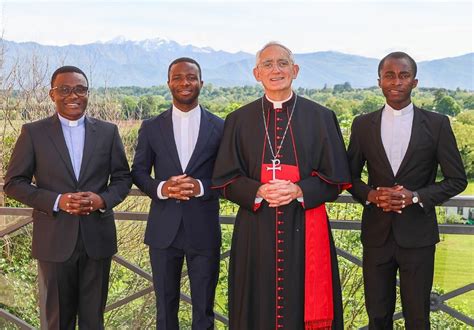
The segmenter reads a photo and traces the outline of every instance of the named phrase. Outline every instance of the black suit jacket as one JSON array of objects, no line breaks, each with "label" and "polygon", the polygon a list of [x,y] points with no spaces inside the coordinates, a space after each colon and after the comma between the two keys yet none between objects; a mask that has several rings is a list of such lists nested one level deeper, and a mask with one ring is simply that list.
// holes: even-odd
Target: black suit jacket
[{"label": "black suit jacket", "polygon": [[[131,185],[131,178],[128,164],[117,127],[113,124],[87,117],[85,121],[85,136],[83,156],[79,179],[76,179],[58,116],[53,116],[39,121],[23,125],[20,135],[14,148],[6,175],[4,189],[7,195],[33,208],[33,242],[32,251],[33,257],[43,261],[60,262],[67,260],[71,255],[75,247],[79,228],[88,255],[92,258],[98,259],[111,256],[117,251],[115,226],[112,208],[125,199]],[[63,211],[53,212],[53,207],[58,194],[77,191],[91,191],[100,195],[106,203],[106,212],[96,211],[87,216],[74,216]],[[33,176],[35,185],[31,184]]]},{"label": "black suit jacket", "polygon": [[[133,182],[152,199],[145,236],[145,243],[154,248],[166,248],[173,242],[182,220],[187,236],[187,240],[194,249],[207,249],[220,247],[219,203],[217,191],[211,190],[211,179],[216,156],[223,132],[224,121],[201,107],[201,117],[198,138],[194,151],[184,172],[181,167],[174,137],[172,119],[172,108],[156,117],[143,122],[139,132],[138,142],[132,168]],[[204,195],[187,201],[172,199],[160,200],[157,195],[157,188],[160,182],[166,180],[172,176],[179,175],[184,173],[201,181],[204,188]],[[151,176],[152,169],[155,174]]]},{"label": "black suit jacket", "polygon": [[[397,173],[393,173],[384,149],[381,137],[381,119],[382,109],[355,118],[353,122],[348,154],[352,177],[353,185],[349,192],[364,205],[362,220],[362,243],[366,246],[374,247],[382,245],[392,229],[396,242],[401,246],[407,248],[421,247],[436,244],[439,240],[439,235],[435,210],[435,206],[458,194],[464,190],[467,184],[466,176],[462,162],[448,118],[443,115],[414,107],[414,115],[411,135],[407,151]],[[418,192],[423,205],[413,204],[403,209],[401,214],[393,212],[384,212],[374,205],[364,206],[370,190],[380,186],[390,187],[397,184],[402,185],[409,190]],[[361,173],[365,163],[367,163],[368,175],[368,183],[361,181]],[[438,166],[440,166],[444,179],[439,182],[435,182]]]}]

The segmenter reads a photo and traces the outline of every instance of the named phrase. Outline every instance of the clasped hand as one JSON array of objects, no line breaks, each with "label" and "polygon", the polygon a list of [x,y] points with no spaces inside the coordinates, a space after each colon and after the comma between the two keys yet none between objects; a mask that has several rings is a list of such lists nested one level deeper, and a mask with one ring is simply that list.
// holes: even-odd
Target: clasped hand
[{"label": "clasped hand", "polygon": [[180,175],[171,177],[163,184],[161,192],[163,196],[176,199],[183,200],[188,200],[192,197],[196,196],[200,194],[200,186],[199,182],[195,179],[185,174]]},{"label": "clasped hand", "polygon": [[262,198],[268,202],[270,207],[277,207],[289,204],[293,200],[298,198],[303,197],[303,193],[300,187],[296,184],[288,180],[282,180],[276,179],[270,181],[267,183],[260,186],[257,192],[257,197]]},{"label": "clasped hand", "polygon": [[383,209],[384,212],[393,212],[402,213],[402,209],[411,204],[412,202],[413,193],[400,185],[397,185],[392,187],[379,187],[375,189],[370,191],[368,195],[368,201],[374,204],[378,207]]},{"label": "clasped hand", "polygon": [[60,196],[59,203],[58,205],[59,209],[73,215],[88,215],[96,210],[105,208],[105,204],[102,198],[98,195],[92,192],[88,191],[84,192],[65,193]]}]

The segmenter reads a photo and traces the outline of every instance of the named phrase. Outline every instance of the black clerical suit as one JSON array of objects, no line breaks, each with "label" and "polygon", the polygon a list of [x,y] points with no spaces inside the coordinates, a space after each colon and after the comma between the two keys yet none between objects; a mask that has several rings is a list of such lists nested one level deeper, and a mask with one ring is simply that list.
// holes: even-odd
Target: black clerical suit
[{"label": "black clerical suit", "polygon": [[[350,191],[356,199],[364,205],[361,237],[364,249],[364,274],[366,305],[369,316],[369,329],[391,329],[396,296],[395,285],[397,268],[400,273],[402,305],[407,329],[429,329],[429,297],[432,286],[435,244],[440,241],[436,217],[435,207],[464,190],[467,184],[465,172],[448,117],[414,107],[411,135],[406,153],[396,174],[393,172],[383,145],[381,135],[381,121],[383,109],[357,117],[353,122],[348,154],[352,175],[353,185]],[[402,209],[402,213],[386,212],[375,205],[366,203],[369,191],[378,187],[390,187],[400,185],[411,191],[417,191],[421,203],[412,204]],[[368,170],[368,183],[361,180],[361,172],[366,163]],[[440,166],[443,180],[436,182],[438,165]]]},{"label": "black clerical suit", "polygon": [[[55,329],[75,329],[76,315],[79,314],[79,327],[86,329],[99,329],[103,327],[103,313],[106,303],[111,257],[117,250],[115,223],[112,208],[125,199],[131,186],[131,177],[123,146],[116,125],[88,117],[84,119],[85,137],[82,162],[79,178],[76,177],[58,116],[56,113],[51,117],[35,122],[23,125],[20,135],[13,151],[6,175],[4,189],[7,195],[33,208],[33,231],[32,254],[38,261],[41,300],[42,328]],[[88,215],[80,216],[72,215],[61,210],[54,212],[53,208],[59,194],[77,191],[91,191],[101,196],[105,203],[106,209],[102,212],[98,210]]]}]

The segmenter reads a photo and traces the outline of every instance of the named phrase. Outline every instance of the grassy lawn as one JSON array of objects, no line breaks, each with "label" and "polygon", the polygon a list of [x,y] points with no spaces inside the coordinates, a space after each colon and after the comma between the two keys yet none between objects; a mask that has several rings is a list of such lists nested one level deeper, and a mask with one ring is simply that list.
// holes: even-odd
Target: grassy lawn
[{"label": "grassy lawn", "polygon": [[[470,283],[474,282],[474,236],[470,235],[449,235],[445,234],[441,236],[441,242],[437,244],[436,251],[434,285],[435,288],[439,288],[446,292],[459,288]],[[464,294],[459,297],[454,298],[448,301],[448,305],[451,302],[457,305],[462,305],[466,307],[470,317],[474,317],[474,292],[472,291],[467,294]]]},{"label": "grassy lawn", "polygon": [[[446,235],[441,235],[441,242],[436,246],[436,253],[434,283],[434,288],[439,288],[446,292],[462,287],[470,283],[474,282],[474,235]],[[471,318],[474,317],[474,291],[449,300],[448,304],[451,302],[457,305],[465,305]],[[461,195],[474,195],[474,180],[470,179],[467,189]]]},{"label": "grassy lawn", "polygon": [[469,179],[468,185],[464,192],[460,195],[474,195],[474,181],[472,178],[470,181]]}]

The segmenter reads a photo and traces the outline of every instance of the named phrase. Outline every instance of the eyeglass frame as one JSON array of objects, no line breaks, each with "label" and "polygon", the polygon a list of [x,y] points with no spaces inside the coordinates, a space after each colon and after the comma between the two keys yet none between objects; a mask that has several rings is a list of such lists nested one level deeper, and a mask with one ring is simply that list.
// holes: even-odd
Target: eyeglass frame
[{"label": "eyeglass frame", "polygon": [[[275,61],[271,60],[267,60],[262,62],[257,65],[258,68],[262,68],[263,70],[270,71],[274,69],[276,64],[276,67],[280,70],[284,70],[288,68],[293,64],[295,64],[290,59],[280,58]],[[283,67],[282,63],[284,63]]]},{"label": "eyeglass frame", "polygon": [[[77,85],[73,87],[72,87],[65,85],[60,85],[62,86],[57,86],[50,89],[53,90],[57,90],[59,94],[63,97],[67,97],[73,93],[77,96],[80,97],[84,97],[88,95],[89,93],[89,86]],[[65,94],[64,94],[60,92],[60,88],[66,88],[70,89],[69,93]],[[85,88],[86,90],[84,94],[80,93],[79,95],[77,92],[77,88]]]}]

